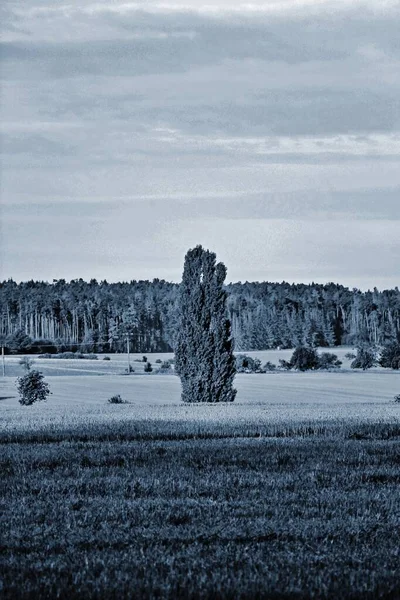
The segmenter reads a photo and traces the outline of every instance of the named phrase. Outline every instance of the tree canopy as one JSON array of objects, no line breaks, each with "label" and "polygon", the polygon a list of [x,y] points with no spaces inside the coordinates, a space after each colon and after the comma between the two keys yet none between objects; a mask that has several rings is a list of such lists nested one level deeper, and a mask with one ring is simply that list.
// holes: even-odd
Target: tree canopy
[{"label": "tree canopy", "polygon": [[[126,334],[130,336],[132,352],[165,352],[174,349],[178,330],[178,313],[179,285],[156,279],[152,281],[136,281],[116,283],[76,280],[69,282],[59,280],[52,283],[30,281],[17,284],[11,280],[0,283],[0,337],[9,352],[39,353],[60,351],[107,352],[124,351],[126,347]],[[295,347],[302,345],[332,346],[345,344],[354,345],[365,343],[381,345],[400,341],[400,293],[398,289],[362,292],[356,289],[351,290],[338,284],[299,284],[258,282],[230,283],[224,288],[227,293],[227,308],[236,350],[240,351]]]}]

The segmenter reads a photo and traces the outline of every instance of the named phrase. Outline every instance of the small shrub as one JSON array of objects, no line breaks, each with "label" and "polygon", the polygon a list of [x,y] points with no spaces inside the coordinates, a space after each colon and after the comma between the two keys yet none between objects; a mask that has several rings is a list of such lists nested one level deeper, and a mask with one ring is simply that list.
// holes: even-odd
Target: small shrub
[{"label": "small shrub", "polygon": [[322,369],[339,368],[341,367],[342,363],[335,354],[326,352],[325,352],[318,356],[318,369]]},{"label": "small shrub", "polygon": [[155,362],[158,364],[161,364],[163,361],[161,359],[157,359]]},{"label": "small shrub", "polygon": [[27,374],[17,379],[17,388],[20,396],[19,403],[26,406],[31,405],[38,401],[44,401],[49,394],[51,393],[48,384],[44,381],[44,377],[42,373],[36,370],[27,371]]},{"label": "small shrub", "polygon": [[162,374],[170,374],[173,372],[171,367],[171,363],[167,360],[162,362],[159,369],[158,368],[157,373]]},{"label": "small shrub", "polygon": [[383,348],[379,362],[382,367],[396,369],[396,370],[400,369],[400,343],[394,342],[387,345]]},{"label": "small shrub", "polygon": [[345,354],[345,358],[349,360],[354,360],[356,358],[356,354],[352,353],[353,352],[349,352]]},{"label": "small shrub", "polygon": [[251,357],[244,354],[240,354],[235,357],[236,363],[236,373],[259,373],[263,372],[260,359]]},{"label": "small shrub", "polygon": [[261,360],[257,358],[254,358],[254,362],[253,369],[255,373],[262,373],[263,371],[261,363]]},{"label": "small shrub", "polygon": [[129,365],[129,368],[125,369],[125,372],[128,373],[134,373],[135,371],[135,369],[131,366],[133,365]]},{"label": "small shrub", "polygon": [[397,394],[394,398],[394,400],[396,403],[400,403],[400,393],[398,396]]},{"label": "small shrub", "polygon": [[126,403],[122,398],[120,394],[118,394],[113,396],[108,399],[108,403],[113,404],[122,404]]},{"label": "small shrub", "polygon": [[103,359],[105,361],[110,361],[111,360],[109,356],[104,356]]},{"label": "small shrub", "polygon": [[392,361],[391,366],[391,368],[396,370],[400,370],[400,356],[398,356]]},{"label": "small shrub", "polygon": [[235,357],[236,361],[236,371],[239,373],[245,372],[246,369],[250,369],[251,365],[252,366],[253,362],[252,358],[244,354],[239,354]]},{"label": "small shrub", "polygon": [[271,372],[276,370],[277,366],[269,361],[264,364],[263,369],[266,372]]},{"label": "small shrub", "polygon": [[289,370],[293,367],[292,366],[290,362],[283,359],[279,359],[279,368],[283,370]]},{"label": "small shrub", "polygon": [[300,346],[295,349],[291,358],[289,362],[292,368],[297,369],[301,371],[312,370],[317,369],[319,364],[319,358],[317,353],[315,349],[301,346]]},{"label": "small shrub", "polygon": [[152,366],[150,362],[146,362],[146,365],[144,367],[144,372],[149,373],[153,371],[153,370]]},{"label": "small shrub", "polygon": [[77,353],[66,351],[67,352],[62,352],[52,356],[52,358],[55,358],[68,359],[66,360],[80,358],[80,355]]},{"label": "small shrub", "polygon": [[147,357],[145,356],[142,357],[142,362],[143,362],[147,363],[148,361],[147,362]]},{"label": "small shrub", "polygon": [[350,365],[352,369],[361,369],[366,370],[372,367],[376,364],[374,351],[370,348],[363,348],[359,347],[357,351],[357,356]]}]

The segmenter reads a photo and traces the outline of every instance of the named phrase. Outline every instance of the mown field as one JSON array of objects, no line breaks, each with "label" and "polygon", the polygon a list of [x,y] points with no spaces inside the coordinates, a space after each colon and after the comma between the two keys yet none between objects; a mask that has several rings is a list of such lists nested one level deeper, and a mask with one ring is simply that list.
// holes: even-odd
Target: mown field
[{"label": "mown field", "polygon": [[[0,442],[2,485],[2,558],[0,586],[3,598],[264,598],[395,599],[400,597],[400,405],[392,400],[400,390],[400,376],[392,371],[348,372],[338,373],[288,373],[238,376],[235,381],[239,396],[232,405],[190,406],[180,404],[178,378],[169,375],[125,376],[110,373],[97,377],[88,374],[47,376],[53,393],[46,402],[27,407],[18,404],[14,377],[5,377],[0,384]],[[129,403],[111,406],[106,399],[117,392]]]},{"label": "mown field", "polygon": [[[34,362],[34,368],[38,368],[47,376],[73,376],[106,375],[124,375],[128,367],[128,354],[98,354],[98,360],[74,359],[53,359],[40,358],[36,355],[28,355]],[[289,360],[293,352],[293,349],[272,350],[245,352],[249,356],[259,358],[263,364],[268,361],[278,365],[280,359]],[[5,358],[6,376],[17,377],[25,372],[19,364],[21,356],[10,355]],[[349,370],[351,361],[344,355],[355,350],[351,347],[344,346],[332,349],[320,348],[318,352],[333,351],[343,363],[342,371]],[[145,355],[152,364],[154,371],[161,366],[156,361],[165,361],[174,357],[173,353],[151,353]],[[143,354],[130,354],[130,363],[134,370],[134,375],[142,375],[144,367]],[[106,355],[111,360],[103,360]]]}]

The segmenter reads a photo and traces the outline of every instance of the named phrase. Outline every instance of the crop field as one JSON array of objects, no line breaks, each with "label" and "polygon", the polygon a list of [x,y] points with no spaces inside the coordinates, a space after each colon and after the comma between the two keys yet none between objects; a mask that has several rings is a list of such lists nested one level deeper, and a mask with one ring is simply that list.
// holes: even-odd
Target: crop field
[{"label": "crop field", "polygon": [[[3,492],[1,521],[2,543],[0,586],[3,598],[166,598],[247,599],[256,598],[399,599],[400,461],[400,405],[392,399],[400,390],[400,374],[390,370],[351,371],[345,360],[341,372],[245,374],[236,376],[237,400],[230,405],[182,405],[179,380],[175,375],[142,374],[141,356],[131,356],[135,374],[125,376],[126,357],[110,355],[111,361],[36,359],[35,366],[44,372],[52,392],[47,401],[29,407],[19,406],[14,378],[23,372],[16,358],[6,358],[7,376],[0,380],[0,446]],[[250,353],[272,362],[289,358],[291,351]],[[118,393],[127,403],[112,406],[106,399]],[[147,355],[155,368],[157,358],[164,360],[167,355]],[[344,355],[349,349],[338,349],[335,353]]]},{"label": "crop field", "polygon": [[[18,403],[15,376],[24,374],[17,357],[7,357],[7,374],[14,368],[15,375],[0,379],[1,414],[0,419],[2,436],[17,434],[23,431],[38,435],[82,426],[87,429],[93,426],[115,427],[118,423],[125,428],[138,421],[165,423],[174,423],[174,428],[221,428],[234,426],[240,430],[257,431],[260,435],[281,423],[315,422],[336,420],[370,422],[393,422],[400,417],[399,405],[393,402],[394,396],[400,392],[400,374],[394,370],[374,368],[366,372],[349,369],[349,362],[344,357],[349,348],[339,348],[336,352],[343,361],[343,368],[336,372],[281,372],[262,374],[240,374],[236,377],[237,399],[232,405],[186,406],[180,400],[180,380],[172,374],[156,374],[157,360],[165,360],[173,355],[154,354],[147,357],[154,365],[154,373],[143,373],[143,363],[140,355],[131,355],[131,362],[136,372],[128,376],[124,369],[127,363],[127,356],[111,355],[111,361],[92,360],[36,359],[34,367],[43,371],[49,383],[52,394],[45,403],[22,408]],[[288,360],[292,350],[247,353],[261,359],[264,364],[267,360],[277,363],[280,357]],[[118,393],[127,404],[109,405],[107,399]]]}]

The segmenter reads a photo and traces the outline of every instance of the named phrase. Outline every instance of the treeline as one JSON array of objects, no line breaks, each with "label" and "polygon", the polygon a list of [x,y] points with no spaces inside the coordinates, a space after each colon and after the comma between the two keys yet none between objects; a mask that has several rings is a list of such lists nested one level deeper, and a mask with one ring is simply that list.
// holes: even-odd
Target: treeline
[{"label": "treeline", "polygon": [[[92,281],[88,283],[80,279],[69,282],[55,279],[52,283],[29,281],[18,284],[11,280],[0,283],[0,337],[8,352],[52,352],[57,351],[114,352],[125,351],[128,337],[132,352],[156,352],[170,351],[174,348],[177,330],[177,307],[178,285],[161,280],[114,283]],[[351,290],[338,284],[302,284],[245,282],[226,285],[228,300],[228,315],[231,321],[236,350],[259,350],[277,347],[286,348],[302,345],[315,346],[355,345],[360,343],[379,344],[400,340],[400,293],[398,289],[362,292],[356,289]]]}]

